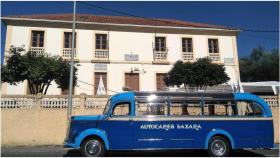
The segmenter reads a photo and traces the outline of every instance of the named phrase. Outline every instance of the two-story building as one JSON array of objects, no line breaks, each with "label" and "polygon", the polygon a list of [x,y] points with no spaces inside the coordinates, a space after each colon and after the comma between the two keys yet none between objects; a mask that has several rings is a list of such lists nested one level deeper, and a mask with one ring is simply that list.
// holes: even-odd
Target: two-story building
[{"label": "two-story building", "polygon": [[[76,14],[76,21],[75,61],[79,63],[78,72],[78,84],[75,88],[75,94],[85,93],[94,96],[97,92],[97,88],[101,79],[108,95],[115,93],[113,91],[119,92],[123,91],[125,87],[133,90],[146,91],[153,91],[165,89],[163,78],[177,60],[189,61],[192,62],[199,58],[209,56],[213,62],[225,65],[226,72],[230,78],[228,84],[237,83],[239,79],[239,70],[236,37],[240,30],[221,26],[190,22],[166,19],[147,19],[131,17],[90,15],[82,14]],[[24,45],[27,50],[31,50],[40,53],[48,53],[52,55],[60,55],[66,59],[70,59],[72,34],[72,14],[50,14],[46,15],[33,15],[2,17],[2,19],[7,25],[6,41],[5,50],[8,50],[11,45],[16,46],[20,46]],[[1,89],[2,94],[28,94],[28,85],[26,81],[15,86],[3,83]],[[49,89],[47,94],[60,94],[65,93],[53,82]]]}]

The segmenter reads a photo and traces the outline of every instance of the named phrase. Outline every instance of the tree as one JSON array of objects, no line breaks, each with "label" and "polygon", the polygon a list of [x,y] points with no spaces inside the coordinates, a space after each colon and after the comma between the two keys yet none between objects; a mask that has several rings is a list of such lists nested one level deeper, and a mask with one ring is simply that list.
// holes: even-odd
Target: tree
[{"label": "tree", "polygon": [[184,63],[181,61],[177,61],[173,67],[168,73],[166,79],[165,77],[165,82],[167,86],[179,86],[183,85],[185,89],[189,86],[193,86],[199,89],[203,89],[202,88],[206,89],[208,85],[209,86],[212,86],[221,84],[225,83],[230,79],[226,73],[225,74],[225,69],[224,65],[212,63],[210,59],[206,57],[207,58],[201,58],[197,60],[197,61],[193,63],[189,63],[189,62]]},{"label": "tree", "polygon": [[279,50],[277,49],[272,49],[271,51],[267,51],[264,47],[258,46],[258,47],[253,49],[249,57],[245,57],[240,59],[239,61],[240,69],[241,81],[246,82],[267,81],[279,81]]},{"label": "tree", "polygon": [[190,62],[184,63],[180,60],[176,62],[173,67],[168,73],[165,79],[164,80],[166,85],[169,86],[178,86],[178,87],[182,85],[186,88],[187,88],[188,84],[193,84],[194,82],[193,64],[189,63]]},{"label": "tree", "polygon": [[[59,69],[60,71],[57,75],[55,79],[55,81],[58,85],[58,88],[62,88],[60,89],[65,90],[69,88],[69,81],[70,75],[69,71],[71,66],[69,65],[71,64],[65,64],[65,62],[60,62],[58,67],[61,69]],[[73,87],[77,84],[77,77],[76,73],[77,71],[77,67],[74,67],[73,72],[74,72]],[[73,93],[75,92],[73,91],[72,91]]]},{"label": "tree", "polygon": [[[16,85],[22,81],[27,80],[29,86],[29,90],[31,94],[35,94],[40,93],[46,94],[49,87],[54,80],[58,85],[58,87],[62,87],[64,88],[68,86],[69,81],[69,74],[70,66],[68,62],[64,61],[61,57],[57,56],[51,56],[44,54],[38,54],[35,52],[25,52],[24,47],[15,47],[11,46],[9,50],[9,55],[6,60],[7,65],[2,65],[1,72],[1,82],[7,82],[10,84]],[[74,72],[74,87],[76,83],[76,66]]]}]

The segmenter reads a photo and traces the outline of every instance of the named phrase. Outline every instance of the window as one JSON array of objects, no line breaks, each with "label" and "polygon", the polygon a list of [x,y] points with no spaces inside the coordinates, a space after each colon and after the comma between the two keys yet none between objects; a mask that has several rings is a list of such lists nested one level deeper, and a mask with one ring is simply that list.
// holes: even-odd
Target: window
[{"label": "window", "polygon": [[[72,48],[72,32],[64,32],[64,48]],[[75,35],[74,48],[76,48],[76,32]]]},{"label": "window", "polygon": [[148,115],[167,115],[168,113],[167,105],[167,101],[165,100],[160,100],[150,101],[143,99],[145,100],[136,100],[136,114],[137,116]]},{"label": "window", "polygon": [[219,53],[218,39],[208,39],[208,43],[209,53]]},{"label": "window", "polygon": [[166,51],[166,38],[164,37],[155,37],[155,51]]},{"label": "window", "polygon": [[182,38],[182,52],[193,52],[193,49],[192,38]]},{"label": "window", "polygon": [[99,85],[102,86],[103,83],[105,90],[106,93],[107,91],[107,73],[105,72],[95,72],[94,75],[94,92],[96,96]]},{"label": "window", "polygon": [[254,102],[250,101],[238,101],[237,103],[238,115],[241,116],[255,116],[259,117],[263,115],[263,111],[261,106],[258,104]]},{"label": "window", "polygon": [[31,47],[44,47],[44,31],[32,31],[32,38]]},{"label": "window", "polygon": [[161,91],[165,90],[166,86],[164,79],[167,75],[166,73],[157,73],[156,76],[156,85],[157,91]]},{"label": "window", "polygon": [[206,99],[204,106],[204,115],[209,116],[234,116],[236,114],[235,105],[233,101],[207,101]]},{"label": "window", "polygon": [[104,50],[105,49],[106,51],[107,47],[107,34],[96,34],[95,37],[96,37],[95,42],[95,49],[103,49]]},{"label": "window", "polygon": [[137,73],[125,73],[125,88],[126,88],[132,91],[139,91],[139,74]]},{"label": "window", "polygon": [[113,116],[128,116],[130,113],[130,103],[128,102],[124,103],[117,103],[114,108],[112,112]]},{"label": "window", "polygon": [[199,101],[193,101],[175,100],[171,100],[170,113],[172,115],[184,115],[197,116],[202,115],[202,109]]}]

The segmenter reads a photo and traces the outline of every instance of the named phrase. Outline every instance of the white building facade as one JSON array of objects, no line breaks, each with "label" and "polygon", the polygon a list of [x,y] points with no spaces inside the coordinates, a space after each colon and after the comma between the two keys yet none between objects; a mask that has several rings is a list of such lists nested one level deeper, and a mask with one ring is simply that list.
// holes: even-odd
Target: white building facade
[{"label": "white building facade", "polygon": [[[76,94],[84,93],[90,95],[96,95],[101,78],[108,96],[122,91],[127,88],[139,91],[151,91],[162,90],[165,88],[163,78],[177,60],[188,61],[192,62],[199,58],[209,56],[213,62],[225,65],[226,72],[230,78],[228,84],[236,84],[239,80],[239,74],[238,57],[236,37],[240,30],[219,26],[170,20],[145,20],[138,18],[106,16],[84,15],[77,15],[77,20],[75,54],[75,61],[79,63],[78,70],[78,83],[74,90]],[[70,56],[71,51],[72,27],[71,14],[57,14],[55,15],[21,16],[15,17],[1,17],[7,25],[6,41],[5,50],[9,49],[11,45],[16,46],[25,46],[25,49],[53,55],[60,55],[67,60]],[[2,94],[28,94],[27,82],[25,81],[15,86],[4,83],[0,86]],[[47,94],[55,95],[59,95],[64,92],[53,82],[49,88]]]}]

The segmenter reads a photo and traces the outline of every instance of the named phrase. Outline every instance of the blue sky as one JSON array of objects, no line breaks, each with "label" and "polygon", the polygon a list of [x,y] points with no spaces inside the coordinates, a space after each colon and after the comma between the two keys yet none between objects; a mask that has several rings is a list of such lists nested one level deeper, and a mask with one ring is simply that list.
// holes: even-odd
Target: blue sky
[{"label": "blue sky", "polygon": [[[206,23],[222,25],[240,28],[240,29],[259,30],[279,30],[279,2],[188,2],[190,1],[170,2],[166,1],[162,2],[149,2],[145,1],[139,2],[135,1],[111,2],[92,1],[87,3],[117,10],[144,17],[161,18],[168,18],[189,21]],[[2,16],[14,15],[31,14],[69,13],[72,13],[73,6],[73,2],[35,2],[37,1],[29,2],[5,2],[7,1],[1,3],[1,12]],[[266,49],[279,48],[279,32],[249,32],[245,31],[240,33],[237,39],[239,57],[243,57],[249,55],[252,49],[260,45],[265,47]],[[106,15],[121,15],[112,12],[94,8],[81,2],[77,2],[77,13],[82,13]],[[5,24],[1,22],[1,57],[3,56],[6,32]]]}]

